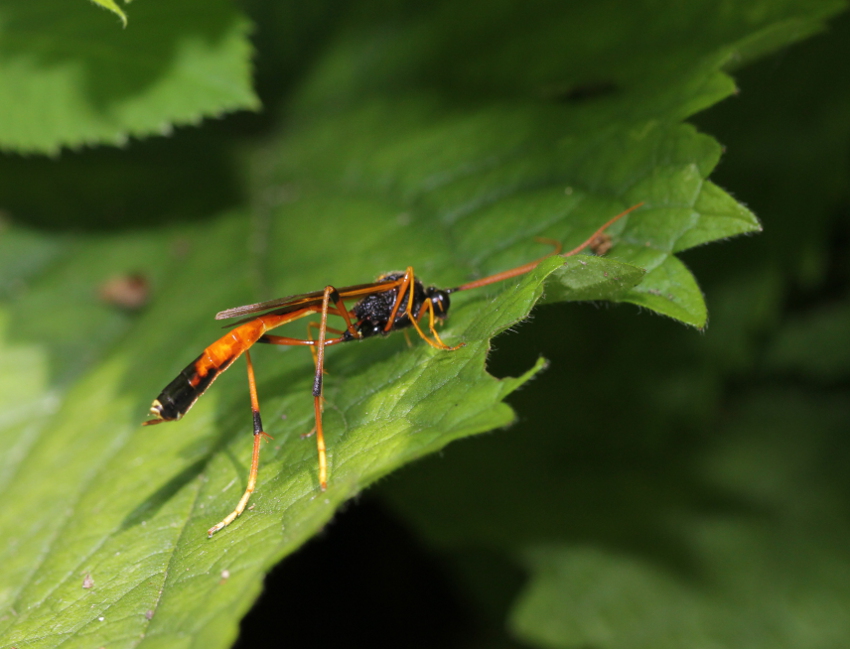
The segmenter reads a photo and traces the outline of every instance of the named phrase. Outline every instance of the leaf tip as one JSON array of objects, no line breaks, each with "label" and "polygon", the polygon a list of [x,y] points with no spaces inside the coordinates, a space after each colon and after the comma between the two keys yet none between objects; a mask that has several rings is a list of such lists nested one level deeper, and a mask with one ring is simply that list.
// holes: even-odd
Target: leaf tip
[{"label": "leaf tip", "polygon": [[124,11],[112,0],[91,0],[96,4],[106,9],[119,17],[122,24],[122,28],[126,28],[128,23],[127,17]]}]

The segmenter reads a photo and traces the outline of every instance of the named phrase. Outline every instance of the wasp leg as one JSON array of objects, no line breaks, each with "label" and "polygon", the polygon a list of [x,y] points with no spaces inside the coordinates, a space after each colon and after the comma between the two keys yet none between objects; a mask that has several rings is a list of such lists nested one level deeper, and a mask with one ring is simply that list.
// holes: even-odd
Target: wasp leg
[{"label": "wasp leg", "polygon": [[[313,357],[314,363],[315,365],[318,361],[316,349],[316,345],[312,344],[313,340],[312,330],[320,328],[319,323],[314,322],[310,321],[307,326],[307,333],[308,339],[311,343],[310,351]],[[345,331],[337,329],[328,327],[326,330],[333,333],[342,335]]]},{"label": "wasp leg", "polygon": [[[318,369],[320,365],[324,371],[324,348],[347,341],[344,337],[325,339],[322,345],[321,341],[323,334],[319,324],[320,336],[319,341],[288,338],[274,335],[264,335],[258,342],[270,344],[311,346],[311,350],[316,352],[314,358],[317,370],[317,376],[319,376]],[[321,403],[316,418],[316,426],[308,433],[301,437],[309,437],[318,432],[317,443],[319,458],[319,480],[323,490],[327,487],[327,469],[326,450],[321,425]],[[326,327],[325,331],[339,332]],[[321,394],[321,381],[319,381],[319,389]],[[316,382],[314,379],[314,395]],[[326,322],[326,315],[323,320]]]},{"label": "wasp leg", "polygon": [[222,529],[231,523],[244,511],[251,496],[255,489],[257,480],[261,442],[263,438],[272,439],[263,429],[256,387],[255,377],[250,354],[247,350],[245,354],[247,365],[249,388],[253,418],[254,440],[251,466],[246,490],[234,510],[220,522],[208,530],[208,536],[212,537],[214,533]]},{"label": "wasp leg", "polygon": [[[450,351],[454,351],[463,347],[466,343],[461,343],[456,346],[447,346],[441,339],[435,328],[435,316],[433,303],[427,299],[423,307],[420,311],[419,317],[413,320],[416,329],[420,336],[433,347],[443,350]],[[433,337],[435,342],[433,342],[426,337],[419,326],[418,322],[424,315],[426,309],[429,315],[429,329]]]},{"label": "wasp leg", "polygon": [[327,323],[328,314],[331,301],[337,304],[341,303],[341,299],[336,289],[332,286],[326,286],[323,296],[321,315],[315,360],[316,369],[313,388],[314,405],[319,471],[319,483],[322,491],[326,490],[328,477],[327,456],[322,423],[324,362],[326,342],[326,335],[328,330]]}]

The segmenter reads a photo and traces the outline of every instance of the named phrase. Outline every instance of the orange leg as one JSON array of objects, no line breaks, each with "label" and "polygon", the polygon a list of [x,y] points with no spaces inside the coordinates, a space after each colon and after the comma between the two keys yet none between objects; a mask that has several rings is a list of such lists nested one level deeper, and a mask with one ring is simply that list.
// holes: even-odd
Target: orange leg
[{"label": "orange leg", "polygon": [[263,438],[272,438],[263,431],[254,372],[250,354],[247,350],[245,354],[247,363],[250,398],[253,417],[254,439],[251,468],[249,473],[248,484],[242,497],[233,511],[220,522],[208,530],[208,536],[212,537],[214,533],[222,529],[231,523],[244,511],[251,496],[255,489],[257,480],[261,442]]},{"label": "orange leg", "polygon": [[391,331],[396,317],[407,292],[409,291],[406,311],[410,315],[414,296],[413,286],[414,278],[414,272],[412,267],[408,267],[403,277],[400,281],[396,300],[385,327],[386,332]]},{"label": "orange leg", "polygon": [[[451,347],[442,342],[434,327],[434,317],[433,305],[430,300],[426,300],[420,310],[419,318],[415,317],[413,313],[415,276],[413,267],[408,267],[400,283],[396,300],[385,328],[386,332],[391,330],[402,304],[406,301],[404,310],[419,336],[432,347],[443,350],[455,350],[463,346]],[[430,316],[429,327],[434,339],[429,338],[422,330],[418,322],[424,314],[427,309]]]},{"label": "orange leg", "polygon": [[338,293],[334,287],[327,285],[324,291],[315,360],[316,369],[313,388],[316,438],[318,455],[319,473],[319,482],[321,490],[326,491],[328,476],[326,446],[324,438],[322,421],[324,361],[326,342],[328,312],[331,300],[337,303],[341,301]]},{"label": "orange leg", "polygon": [[[338,331],[328,327],[327,320],[329,314],[341,315],[346,322],[347,330],[358,339],[360,334],[351,321],[350,316],[339,293],[334,287],[329,285],[324,290],[319,327],[318,339],[313,349],[315,353],[314,358],[316,369],[312,393],[314,398],[315,428],[318,456],[320,489],[324,492],[327,488],[328,476],[328,468],[326,448],[323,431],[322,413],[323,409],[323,384],[325,348],[335,342],[342,342],[344,338],[327,340],[327,331],[334,332]],[[335,306],[333,310],[330,306],[332,301]]]},{"label": "orange leg", "polygon": [[[320,323],[319,326],[320,341],[296,339],[271,335],[265,335],[258,341],[269,344],[310,346],[316,363],[317,377],[321,366],[324,374],[324,355],[323,351],[325,347],[341,343],[346,341],[345,337],[332,338],[328,339],[322,332]],[[324,490],[327,484],[327,470],[326,449],[321,426],[322,422],[321,407],[321,394],[317,408],[314,396],[314,408],[316,408],[316,426],[308,433],[301,437],[309,437],[318,432],[317,443],[319,458],[319,476],[320,484]],[[343,333],[342,331],[325,327],[325,332],[329,331]],[[323,320],[326,324],[327,314],[323,314]],[[319,389],[321,393],[321,381],[319,381]],[[315,380],[314,382],[314,395],[315,393]],[[324,340],[322,345],[323,336]]]},{"label": "orange leg", "polygon": [[[413,287],[415,280],[413,267],[408,267],[402,280],[394,307],[387,324],[387,330],[390,330],[407,290],[407,298],[405,312],[420,337],[427,343],[434,348],[442,350],[456,350],[463,346],[451,347],[442,342],[434,327],[435,319],[432,302],[426,299],[422,306],[418,318],[413,315],[414,291]],[[429,338],[422,330],[418,322],[424,314],[426,309],[429,313],[429,327],[434,339]]]},{"label": "orange leg", "polygon": [[[463,347],[465,342],[453,347],[446,345],[439,336],[435,328],[435,317],[433,303],[427,299],[420,310],[419,317],[411,320],[420,336],[431,346],[438,349],[450,351],[454,351]],[[429,316],[429,329],[434,339],[433,343],[422,331],[418,322],[423,316],[427,309]]]},{"label": "orange leg", "polygon": [[[314,364],[318,364],[318,359],[316,351],[316,347],[313,342],[312,329],[316,329],[320,328],[320,324],[310,321],[307,326],[307,333],[308,339],[311,343],[311,347],[310,350],[314,360]],[[336,334],[343,334],[345,331],[332,328],[328,327],[326,330]],[[347,320],[349,323],[350,325],[350,320]]]},{"label": "orange leg", "polygon": [[[342,299],[337,290],[331,287],[332,291],[331,298],[333,301],[336,308],[324,310],[324,305],[323,308],[323,313],[335,314],[341,316],[345,321],[347,331],[356,338],[360,338],[360,334],[354,325]],[[336,333],[343,333],[334,329],[326,328],[328,331],[332,331]]]}]

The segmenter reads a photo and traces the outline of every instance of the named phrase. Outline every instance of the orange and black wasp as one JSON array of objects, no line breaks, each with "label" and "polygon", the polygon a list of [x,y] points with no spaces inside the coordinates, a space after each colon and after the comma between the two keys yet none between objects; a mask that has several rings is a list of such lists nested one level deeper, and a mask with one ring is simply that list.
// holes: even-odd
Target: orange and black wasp
[{"label": "orange and black wasp", "polygon": [[[434,325],[447,317],[451,294],[503,281],[530,272],[545,259],[561,252],[561,245],[556,243],[556,249],[548,255],[524,265],[448,289],[426,286],[416,277],[412,267],[380,276],[375,282],[339,288],[328,286],[323,290],[225,310],[216,315],[216,319],[241,318],[228,333],[209,346],[170,383],[163,389],[150,408],[151,419],[143,423],[149,425],[181,419],[219,375],[244,353],[246,357],[254,436],[252,460],[246,489],[234,511],[207,531],[209,536],[227,526],[244,511],[256,485],[261,439],[269,437],[263,428],[250,349],[256,343],[309,347],[314,355],[315,373],[312,392],[314,403],[315,429],[318,451],[318,478],[321,489],[326,490],[328,478],[327,456],[322,424],[322,399],[325,349],[333,345],[378,336],[412,327],[425,342],[436,349],[454,351],[464,345],[449,346],[442,341]],[[320,315],[319,323],[309,322],[307,339],[283,337],[266,333],[273,329],[313,314]],[[569,257],[589,248],[594,249],[606,238],[605,232],[612,224],[639,207],[642,203],[631,207],[609,220],[580,245],[562,256]],[[329,316],[341,317],[345,328],[338,329],[327,326]],[[319,331],[316,340],[308,333],[314,328]],[[420,323],[427,315],[427,333]],[[350,301],[357,301],[349,308],[345,303]]]}]

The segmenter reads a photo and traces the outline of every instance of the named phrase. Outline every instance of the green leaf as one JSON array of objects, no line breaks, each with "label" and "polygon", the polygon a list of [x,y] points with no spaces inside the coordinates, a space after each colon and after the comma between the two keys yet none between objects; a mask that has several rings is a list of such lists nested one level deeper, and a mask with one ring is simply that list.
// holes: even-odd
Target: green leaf
[{"label": "green leaf", "polygon": [[548,283],[544,302],[565,301],[616,300],[626,291],[639,283],[644,277],[644,269],[610,259],[583,256],[575,258],[570,258],[552,274],[551,279]]},{"label": "green leaf", "polygon": [[[734,202],[704,180],[720,154],[716,143],[685,125],[662,127],[650,122],[640,128],[607,126],[602,133],[582,135],[573,113],[534,104],[498,106],[462,115],[446,109],[427,97],[412,97],[402,103],[369,102],[367,108],[304,126],[288,145],[287,154],[266,172],[280,181],[313,178],[354,194],[391,191],[403,202],[429,214],[447,230],[458,249],[474,261],[476,270],[487,273],[515,265],[535,254],[528,242],[532,234],[579,243],[600,225],[629,205],[644,201],[645,207],[611,229],[621,237],[615,254],[617,259],[648,271],[639,289],[621,297],[701,328],[706,322],[706,307],[695,279],[673,253],[696,243],[758,229],[756,218]],[[357,137],[392,122],[379,149]],[[345,151],[322,150],[325,142],[331,146],[346,141]],[[497,246],[488,251],[486,240],[497,234]],[[523,219],[528,221],[526,228],[516,228]],[[345,172],[356,165],[356,176]]]},{"label": "green leaf", "polygon": [[127,26],[127,16],[119,6],[112,0],[91,0],[101,6],[113,12],[120,17],[122,25],[125,27]]},{"label": "green leaf", "polygon": [[[16,612],[0,621],[5,642],[22,643],[38,637],[43,646],[105,644],[142,633],[165,644],[189,633],[221,646],[235,633],[234,619],[224,611],[244,611],[264,571],[282,554],[292,551],[329,519],[336,507],[392,468],[442,447],[453,439],[508,424],[513,413],[500,401],[539,368],[540,364],[518,379],[496,380],[484,372],[489,337],[523,317],[542,291],[542,279],[562,262],[554,258],[523,278],[504,299],[461,312],[443,337],[467,343],[455,353],[438,352],[424,345],[363,367],[370,345],[355,346],[350,353],[329,355],[326,420],[333,480],[328,492],[317,498],[314,445],[297,438],[309,429],[309,354],[278,353],[274,372],[260,370],[260,390],[275,444],[266,450],[254,509],[210,542],[203,531],[230,509],[245,480],[245,437],[230,434],[245,422],[244,385],[227,398],[221,416],[213,414],[224,390],[235,386],[229,375],[180,425],[179,437],[168,427],[138,430],[142,401],[168,376],[144,361],[152,355],[175,358],[199,336],[176,336],[195,324],[177,309],[202,281],[218,287],[208,300],[216,303],[241,283],[227,279],[234,261],[233,238],[241,229],[243,219],[229,218],[195,236],[196,252],[177,263],[166,250],[186,232],[122,235],[73,244],[63,261],[42,264],[42,280],[53,284],[53,291],[26,292],[20,299],[4,336],[17,329],[78,352],[60,354],[73,364],[53,368],[68,390],[49,390],[44,351],[29,344],[7,343],[3,363],[19,366],[13,388],[5,392],[3,493],[15,502],[0,514],[7,536],[2,607]],[[138,321],[94,302],[97,280],[120,268],[125,259],[148,259],[146,273],[162,290],[150,312]],[[56,319],[38,322],[47,298]],[[216,259],[224,269],[211,275],[209,259]],[[245,538],[260,545],[246,554]],[[280,413],[287,413],[287,425],[278,424]],[[58,331],[70,322],[73,326],[60,337]],[[206,596],[186,597],[200,588]]]},{"label": "green leaf", "polygon": [[129,137],[170,134],[174,126],[192,124],[239,109],[255,109],[260,105],[251,88],[249,22],[226,0],[179,0],[167,3],[140,2],[134,8],[132,26],[125,30],[115,29],[114,20],[102,12],[93,11],[84,4],[55,1],[37,3],[1,2],[0,12],[0,149],[7,151],[56,154],[61,148],[100,144],[125,144]]}]

